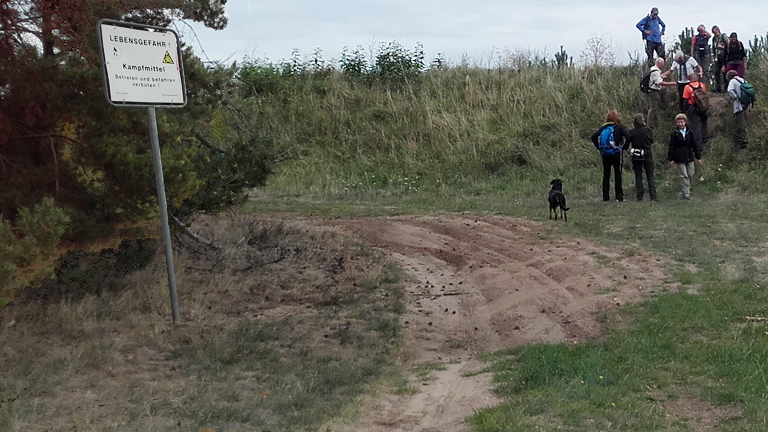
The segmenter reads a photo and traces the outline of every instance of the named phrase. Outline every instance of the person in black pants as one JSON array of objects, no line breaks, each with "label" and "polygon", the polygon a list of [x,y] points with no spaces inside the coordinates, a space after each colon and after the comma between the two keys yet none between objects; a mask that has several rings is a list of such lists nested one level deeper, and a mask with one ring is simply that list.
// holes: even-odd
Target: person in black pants
[{"label": "person in black pants", "polygon": [[643,170],[645,171],[648,187],[649,196],[651,201],[656,201],[657,198],[654,177],[654,163],[652,153],[652,146],[654,139],[652,130],[646,126],[645,120],[643,114],[636,114],[633,121],[633,128],[629,132],[629,136],[628,143],[630,148],[629,152],[632,159],[632,164],[635,177],[635,184],[637,200],[642,201],[644,197]]},{"label": "person in black pants", "polygon": [[629,136],[627,129],[621,123],[621,119],[617,110],[612,110],[606,115],[605,122],[591,137],[592,142],[600,152],[602,160],[603,169],[602,192],[604,201],[610,201],[610,184],[611,168],[614,172],[615,184],[615,197],[617,201],[623,201],[622,174],[622,154],[624,149],[624,145]]}]

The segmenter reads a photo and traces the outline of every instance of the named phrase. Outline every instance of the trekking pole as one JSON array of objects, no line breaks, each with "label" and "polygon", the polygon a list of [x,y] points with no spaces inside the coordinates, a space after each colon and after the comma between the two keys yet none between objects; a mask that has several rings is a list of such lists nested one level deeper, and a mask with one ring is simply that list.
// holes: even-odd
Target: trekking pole
[{"label": "trekking pole", "polygon": [[620,173],[624,174],[623,173],[623,152],[624,150],[622,145],[620,148]]}]

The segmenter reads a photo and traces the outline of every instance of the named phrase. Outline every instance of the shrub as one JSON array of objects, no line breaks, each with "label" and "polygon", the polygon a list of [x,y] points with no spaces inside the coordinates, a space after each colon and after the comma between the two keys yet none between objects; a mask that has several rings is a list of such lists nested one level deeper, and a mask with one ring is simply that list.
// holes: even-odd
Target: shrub
[{"label": "shrub", "polygon": [[76,301],[87,295],[99,295],[105,291],[118,289],[123,285],[119,282],[124,276],[147,266],[155,255],[159,243],[154,239],[145,239],[127,240],[123,239],[117,249],[106,248],[97,253],[78,250],[70,250],[65,254],[61,256],[54,271],[55,279],[45,279],[40,287],[28,286],[21,291],[17,299],[22,302],[30,302],[51,303],[63,300]]},{"label": "shrub", "polygon": [[401,84],[420,75],[424,67],[424,55],[423,48],[420,44],[415,47],[413,52],[410,52],[397,42],[389,42],[391,43],[381,45],[377,54],[373,68],[373,73],[379,80],[393,84]]},{"label": "shrub", "polygon": [[342,51],[341,59],[339,61],[342,71],[347,78],[356,79],[364,78],[369,72],[369,65],[362,48],[358,46],[355,50],[350,52],[348,48],[344,47]]},{"label": "shrub", "polygon": [[46,257],[56,252],[54,251],[66,229],[69,219],[63,210],[57,207],[52,198],[46,197],[30,211],[28,208],[21,208],[17,227],[23,234],[27,238],[33,239]]},{"label": "shrub", "polygon": [[284,80],[279,71],[276,67],[270,64],[261,64],[252,60],[246,60],[236,75],[240,83],[241,97],[249,97],[264,94],[276,94],[280,92],[284,85]]}]

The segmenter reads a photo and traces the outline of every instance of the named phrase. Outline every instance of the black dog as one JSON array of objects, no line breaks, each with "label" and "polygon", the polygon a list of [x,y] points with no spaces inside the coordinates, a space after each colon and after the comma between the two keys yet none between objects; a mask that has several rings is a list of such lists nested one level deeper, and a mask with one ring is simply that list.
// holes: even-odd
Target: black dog
[{"label": "black dog", "polygon": [[552,219],[552,215],[554,211],[554,219],[557,220],[558,216],[558,207],[563,219],[567,223],[567,212],[569,209],[566,205],[566,199],[562,191],[562,187],[563,183],[561,179],[554,179],[550,182],[551,188],[548,195],[549,209],[549,218]]}]

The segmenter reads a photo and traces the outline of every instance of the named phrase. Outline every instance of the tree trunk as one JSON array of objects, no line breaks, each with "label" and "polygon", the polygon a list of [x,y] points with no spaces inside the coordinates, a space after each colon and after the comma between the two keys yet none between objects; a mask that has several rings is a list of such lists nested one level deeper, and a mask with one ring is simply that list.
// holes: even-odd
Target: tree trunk
[{"label": "tree trunk", "polygon": [[40,0],[42,23],[41,29],[42,37],[43,53],[44,57],[53,57],[54,53],[54,48],[55,42],[53,34],[53,27],[54,29],[52,11],[52,0]]}]

